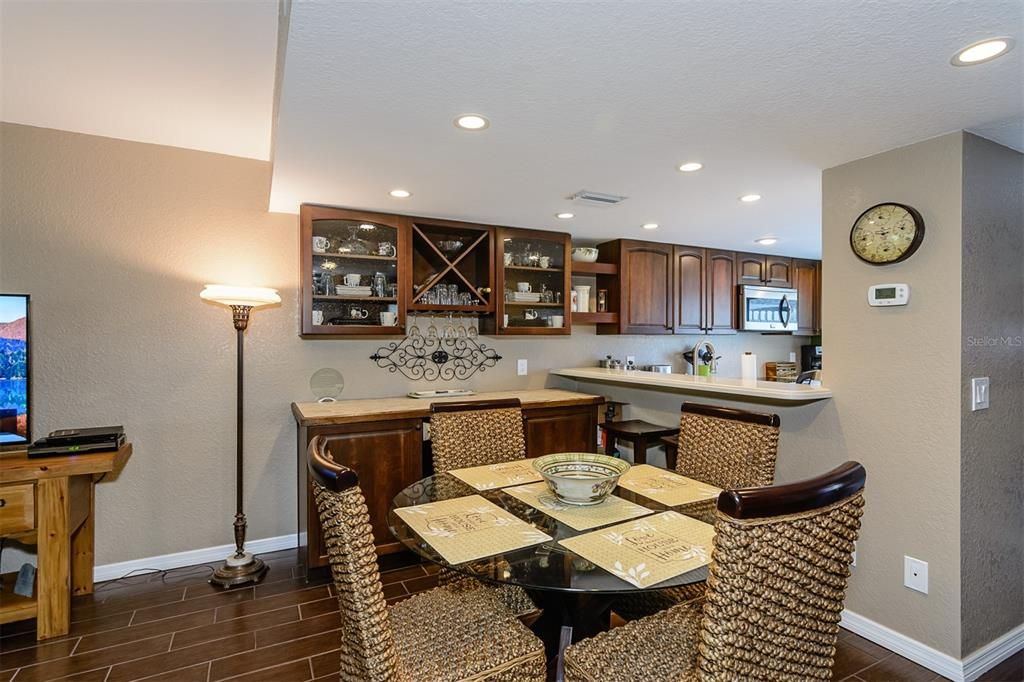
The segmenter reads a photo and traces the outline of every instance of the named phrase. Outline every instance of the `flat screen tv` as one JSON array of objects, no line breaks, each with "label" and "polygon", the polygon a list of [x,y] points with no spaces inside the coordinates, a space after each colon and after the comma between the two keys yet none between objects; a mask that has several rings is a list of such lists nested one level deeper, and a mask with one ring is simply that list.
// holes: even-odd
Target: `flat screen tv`
[{"label": "flat screen tv", "polygon": [[0,294],[0,449],[17,446],[23,446],[31,442],[30,419],[30,358],[29,310],[30,296],[21,294]]}]

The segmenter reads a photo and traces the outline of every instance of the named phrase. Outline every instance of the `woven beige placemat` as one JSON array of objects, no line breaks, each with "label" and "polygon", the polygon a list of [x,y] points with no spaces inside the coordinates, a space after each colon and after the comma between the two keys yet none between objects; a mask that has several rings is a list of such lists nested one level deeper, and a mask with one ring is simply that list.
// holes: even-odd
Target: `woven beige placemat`
[{"label": "woven beige placemat", "polygon": [[666,506],[673,507],[719,497],[721,489],[658,467],[644,464],[631,467],[619,480],[619,485],[623,488],[642,495]]},{"label": "woven beige placemat", "polygon": [[652,586],[702,566],[710,562],[714,533],[712,526],[674,511],[667,511],[658,514],[559,541],[565,547],[616,576],[638,587]]},{"label": "woven beige placemat", "polygon": [[394,511],[450,564],[458,564],[549,541],[551,537],[477,494],[415,506],[399,508]]},{"label": "woven beige placemat", "polygon": [[478,490],[490,490],[542,480],[542,476],[532,467],[534,458],[452,470],[448,472]]},{"label": "woven beige placemat", "polygon": [[507,488],[503,492],[520,500],[576,530],[586,530],[621,521],[651,514],[653,511],[618,497],[610,496],[600,503],[595,505],[584,506],[567,504],[558,499],[551,491],[546,482],[542,482]]}]

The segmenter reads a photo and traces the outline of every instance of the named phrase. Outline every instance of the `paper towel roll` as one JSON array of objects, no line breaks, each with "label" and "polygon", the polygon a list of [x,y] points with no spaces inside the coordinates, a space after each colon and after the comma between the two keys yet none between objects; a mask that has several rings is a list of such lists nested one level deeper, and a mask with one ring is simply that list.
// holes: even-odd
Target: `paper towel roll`
[{"label": "paper towel roll", "polygon": [[757,377],[757,355],[746,351],[741,357],[741,377],[743,381],[756,381]]}]

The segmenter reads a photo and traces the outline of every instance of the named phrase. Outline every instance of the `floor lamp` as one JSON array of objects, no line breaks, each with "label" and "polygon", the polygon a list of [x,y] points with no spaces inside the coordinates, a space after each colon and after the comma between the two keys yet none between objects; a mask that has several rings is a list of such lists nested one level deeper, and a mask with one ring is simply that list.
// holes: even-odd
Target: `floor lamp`
[{"label": "floor lamp", "polygon": [[236,514],[233,526],[236,549],[235,553],[227,557],[223,565],[216,570],[209,583],[222,587],[228,587],[261,582],[268,570],[265,563],[244,549],[247,524],[243,505],[243,339],[248,323],[250,311],[254,308],[279,303],[281,299],[276,290],[267,288],[207,285],[200,294],[202,299],[229,306],[232,311],[237,340],[236,451]]}]

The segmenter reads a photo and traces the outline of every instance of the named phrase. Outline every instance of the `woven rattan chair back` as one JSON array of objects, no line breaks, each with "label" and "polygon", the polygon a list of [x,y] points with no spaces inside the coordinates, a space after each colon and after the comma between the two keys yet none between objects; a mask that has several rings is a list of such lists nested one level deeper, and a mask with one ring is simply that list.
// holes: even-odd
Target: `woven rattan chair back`
[{"label": "woven rattan chair back", "polygon": [[701,627],[698,663],[703,680],[739,679],[789,681],[830,678],[852,554],[858,534],[864,502],[862,493],[866,476],[861,464],[850,462],[816,479],[780,486],[723,492],[719,499],[714,548]]},{"label": "woven rattan chair back", "polygon": [[676,470],[683,475],[724,489],[772,485],[774,479],[779,433],[779,416],[772,414],[762,414],[729,408],[687,402],[682,404]]},{"label": "woven rattan chair back", "polygon": [[381,584],[367,506],[354,471],[333,462],[327,448],[327,440],[316,436],[310,443],[308,451],[308,464],[334,583],[338,596],[341,625],[341,663],[340,680],[355,682],[391,682],[399,676],[398,659]]},{"label": "woven rattan chair back", "polygon": [[525,458],[526,448],[522,409],[519,399],[448,403],[435,403],[432,407],[430,429],[435,473],[443,473],[453,469],[499,463]]}]

